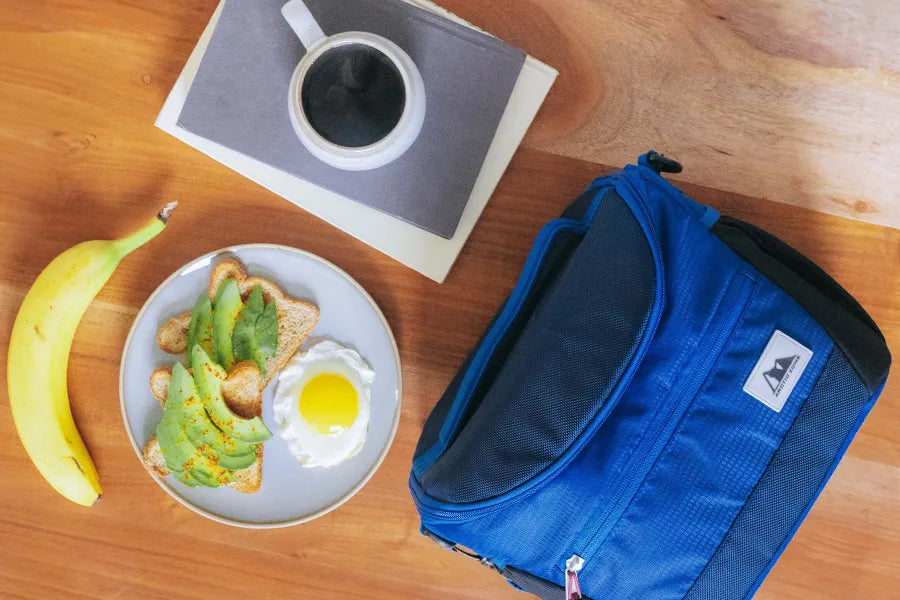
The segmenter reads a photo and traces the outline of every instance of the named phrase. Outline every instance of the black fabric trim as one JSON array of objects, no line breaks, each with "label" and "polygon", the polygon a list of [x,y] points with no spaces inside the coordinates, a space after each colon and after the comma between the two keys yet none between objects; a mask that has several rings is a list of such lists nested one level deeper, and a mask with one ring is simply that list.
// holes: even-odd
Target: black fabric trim
[{"label": "black fabric trim", "polygon": [[[597,188],[589,188],[567,207],[561,215],[561,218],[566,218],[576,220],[582,220],[585,216],[587,212],[594,200],[601,190]],[[609,189],[606,193],[610,193]]]},{"label": "black fabric trim", "polygon": [[813,316],[835,341],[871,393],[885,381],[891,362],[891,356],[883,335],[875,323],[854,298],[823,270],[803,255],[779,239],[765,231],[748,223],[723,215],[711,230],[717,237],[791,296]]},{"label": "black fabric trim", "polygon": [[[422,431],[414,453],[414,460],[420,456],[437,443],[442,426],[452,406],[465,373],[473,357],[483,340],[484,333],[482,337],[466,358],[442,396],[438,401],[423,425]],[[496,320],[496,315],[486,330],[487,332]]]},{"label": "black fabric trim", "polygon": [[[501,571],[502,575],[515,586],[526,592],[534,595],[544,600],[560,600],[565,597],[565,588],[521,570],[508,566]],[[582,600],[592,600],[586,596],[582,596]]]}]

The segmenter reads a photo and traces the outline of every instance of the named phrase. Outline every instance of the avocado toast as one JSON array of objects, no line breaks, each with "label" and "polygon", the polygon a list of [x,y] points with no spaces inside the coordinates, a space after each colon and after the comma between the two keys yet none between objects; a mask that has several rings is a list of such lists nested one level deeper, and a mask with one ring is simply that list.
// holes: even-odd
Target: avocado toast
[{"label": "avocado toast", "polygon": [[263,442],[270,434],[262,423],[262,391],[296,351],[318,322],[319,311],[314,305],[287,297],[272,281],[248,276],[241,262],[228,258],[213,268],[208,293],[202,296],[192,311],[172,319],[159,330],[156,343],[168,354],[186,355],[186,366],[179,364],[172,369],[158,369],[150,377],[151,392],[164,406],[164,415],[156,437],[145,446],[143,461],[148,470],[160,476],[174,475],[186,485],[228,486],[245,493],[256,493],[261,485]]}]

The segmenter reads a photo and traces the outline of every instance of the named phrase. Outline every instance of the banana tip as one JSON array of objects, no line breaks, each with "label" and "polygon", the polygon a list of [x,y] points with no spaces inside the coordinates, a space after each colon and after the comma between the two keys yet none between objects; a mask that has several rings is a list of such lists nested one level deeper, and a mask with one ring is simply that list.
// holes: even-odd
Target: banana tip
[{"label": "banana tip", "polygon": [[102,498],[102,494],[101,494],[99,495],[98,495],[94,502],[93,502],[91,506],[95,506],[99,503]]},{"label": "banana tip", "polygon": [[169,218],[174,211],[178,204],[178,201],[174,201],[167,204],[162,208],[158,214],[158,218],[165,224],[166,224]]}]

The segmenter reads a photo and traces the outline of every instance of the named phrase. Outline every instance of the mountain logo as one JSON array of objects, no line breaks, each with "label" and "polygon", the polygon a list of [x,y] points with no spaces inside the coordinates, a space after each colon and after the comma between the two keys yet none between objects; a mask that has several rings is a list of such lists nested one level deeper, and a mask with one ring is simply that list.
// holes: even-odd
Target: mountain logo
[{"label": "mountain logo", "polygon": [[813,353],[810,349],[781,331],[776,330],[756,362],[743,387],[743,391],[775,411],[779,413],[788,401],[812,358]]},{"label": "mountain logo", "polygon": [[763,373],[765,380],[776,396],[780,393],[783,387],[785,378],[789,374],[800,359],[799,354],[787,357],[776,359],[772,369]]}]

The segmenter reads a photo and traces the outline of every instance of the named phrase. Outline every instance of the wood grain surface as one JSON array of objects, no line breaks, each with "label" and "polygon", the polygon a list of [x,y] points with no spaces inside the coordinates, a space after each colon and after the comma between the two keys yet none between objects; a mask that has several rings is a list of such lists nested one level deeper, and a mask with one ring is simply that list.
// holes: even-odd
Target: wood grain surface
[{"label": "wood grain surface", "polygon": [[[0,598],[404,598],[522,599],[496,574],[423,539],[406,483],[414,445],[426,416],[514,282],[540,224],[555,216],[592,178],[652,147],[683,160],[686,193],[727,213],[768,229],[817,261],[862,302],[882,328],[895,355],[900,354],[900,231],[788,206],[777,200],[895,225],[900,224],[897,116],[900,111],[896,2],[856,0],[740,3],[728,0],[659,3],[587,0],[445,1],[446,7],[560,68],[561,79],[444,286],[437,285],[289,204],[152,127],[155,115],[216,4],[216,0],[0,0],[0,348],[5,350],[17,308],[31,282],[54,256],[79,241],[123,235],[169,199],[183,202],[165,234],[127,258],[90,308],[75,338],[68,379],[75,416],[101,474],[106,496],[94,509],[80,508],[57,496],[32,467],[16,437],[3,384],[0,401]],[[131,321],[154,288],[176,268],[207,251],[244,242],[278,242],[314,252],[344,268],[374,296],[392,325],[400,347],[405,388],[401,426],[392,451],[372,481],[345,506],[312,523],[283,531],[246,531],[210,522],[181,507],[154,483],[139,464],[123,429],[117,390],[119,360]],[[900,590],[900,381],[893,379],[818,502],[757,596],[766,599],[888,599]]]},{"label": "wood grain surface", "polygon": [[519,0],[515,2],[480,3],[469,0],[447,0],[443,5],[561,69],[559,84],[525,145],[567,156],[617,165],[654,145],[685,161],[685,181],[900,228],[900,51],[900,3],[883,0],[671,0],[663,3],[644,0]]}]

